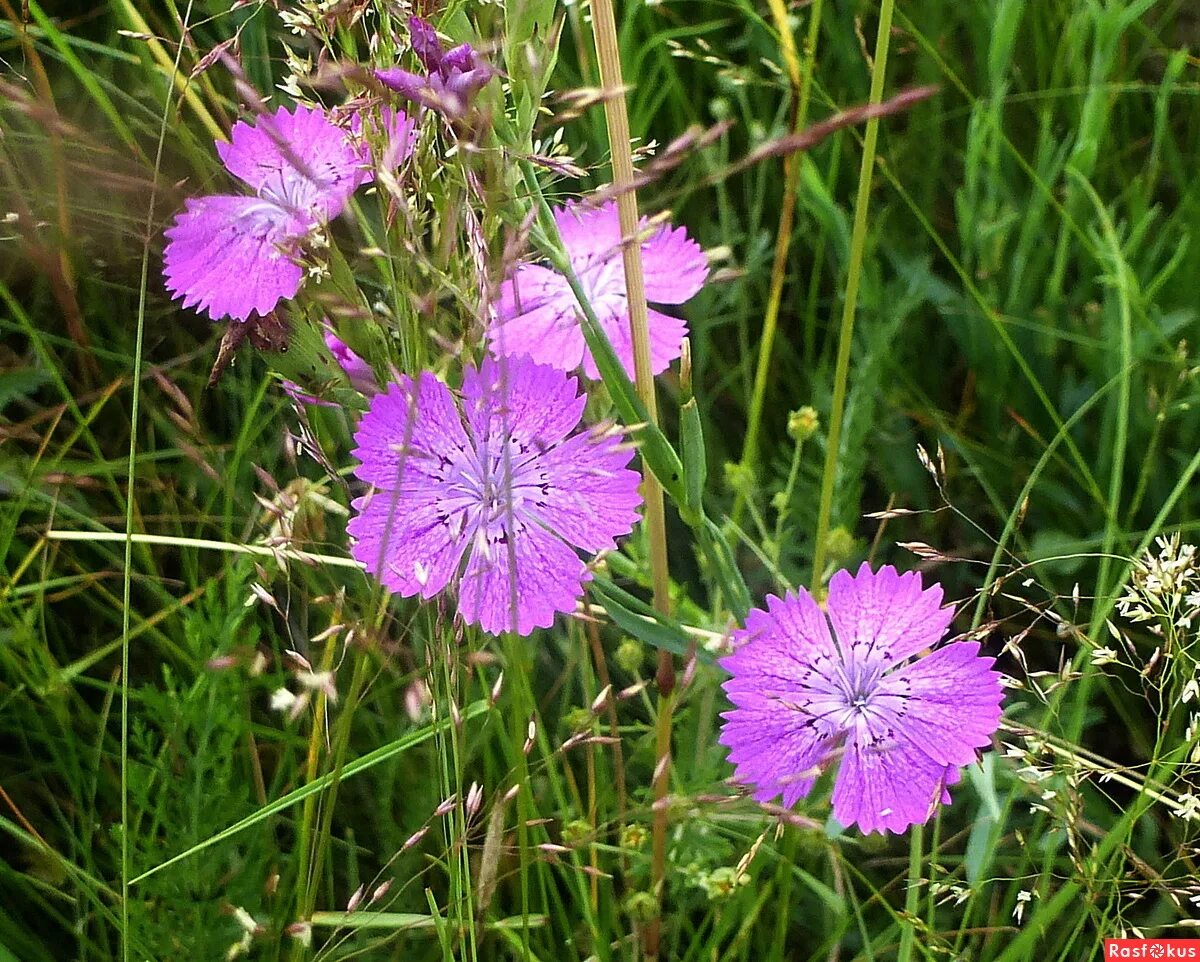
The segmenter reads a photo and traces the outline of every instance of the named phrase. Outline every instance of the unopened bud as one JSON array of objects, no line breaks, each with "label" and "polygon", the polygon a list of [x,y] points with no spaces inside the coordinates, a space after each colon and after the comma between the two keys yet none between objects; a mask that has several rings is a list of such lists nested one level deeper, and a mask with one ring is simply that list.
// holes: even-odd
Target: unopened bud
[{"label": "unopened bud", "polygon": [[481,807],[483,799],[483,792],[481,786],[473,781],[468,791],[465,807],[465,815],[468,820],[472,819],[478,812]]},{"label": "unopened bud", "polygon": [[820,428],[820,422],[818,412],[811,406],[806,405],[797,410],[790,413],[787,424],[787,432],[792,439],[799,442],[805,441],[812,437]]},{"label": "unopened bud", "polygon": [[423,826],[406,840],[401,847],[401,851],[405,851],[419,844],[429,830],[429,826]]}]

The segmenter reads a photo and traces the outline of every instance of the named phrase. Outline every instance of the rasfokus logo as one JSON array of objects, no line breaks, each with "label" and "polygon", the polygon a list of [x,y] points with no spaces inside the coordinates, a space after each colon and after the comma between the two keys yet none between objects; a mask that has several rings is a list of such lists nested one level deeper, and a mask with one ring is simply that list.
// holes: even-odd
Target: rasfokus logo
[{"label": "rasfokus logo", "polygon": [[1170,962],[1170,960],[1194,960],[1200,962],[1200,939],[1105,939],[1104,960],[1148,960],[1148,962]]}]

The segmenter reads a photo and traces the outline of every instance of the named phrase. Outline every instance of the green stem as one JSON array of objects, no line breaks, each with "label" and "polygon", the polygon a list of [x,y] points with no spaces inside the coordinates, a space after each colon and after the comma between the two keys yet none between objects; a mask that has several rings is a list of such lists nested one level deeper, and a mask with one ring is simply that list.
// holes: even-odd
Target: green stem
[{"label": "green stem", "polygon": [[[866,238],[867,220],[878,136],[879,118],[873,118],[867,121],[852,232],[845,300],[840,331],[831,410],[814,548],[812,582],[814,589],[823,585],[827,537],[829,529],[847,387],[853,332]],[[894,5],[894,0],[882,0],[876,43],[869,103],[873,105],[882,103]]]},{"label": "green stem", "polygon": [[[130,882],[128,752],[129,736],[129,692],[132,564],[137,442],[150,251],[150,240],[154,232],[158,176],[164,151],[168,119],[173,98],[167,95],[164,100],[154,164],[140,271],[133,378],[131,388],[130,433],[127,467],[122,598],[120,727],[120,810],[121,832],[120,855],[121,895],[121,922],[120,943],[122,960],[129,961],[129,898]],[[175,80],[184,48],[180,43],[171,70],[171,81]],[[190,22],[192,4],[190,0],[182,20],[185,25]]]},{"label": "green stem", "polygon": [[910,962],[914,941],[920,889],[923,842],[923,825],[917,824],[912,829],[910,835],[910,851],[909,866],[905,904],[905,911],[908,917],[901,932],[898,956],[898,962]]},{"label": "green stem", "polygon": [[[803,154],[789,153],[784,160],[784,189],[767,307],[764,316],[757,366],[740,465],[752,469],[757,459],[757,443],[781,301],[787,274],[787,265],[793,229]],[[788,20],[789,16],[783,0],[769,0],[769,6],[778,32],[791,86],[793,132],[798,133],[806,126],[810,91],[821,18],[822,0],[814,0],[810,13],[809,27],[805,45],[803,75]],[[739,524],[747,499],[746,488],[739,488],[731,515],[735,525]]]}]

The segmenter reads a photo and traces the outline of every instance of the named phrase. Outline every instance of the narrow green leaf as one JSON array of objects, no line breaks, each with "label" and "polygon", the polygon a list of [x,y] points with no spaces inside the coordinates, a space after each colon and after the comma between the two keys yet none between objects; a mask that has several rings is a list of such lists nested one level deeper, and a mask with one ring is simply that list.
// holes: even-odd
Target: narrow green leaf
[{"label": "narrow green leaf", "polygon": [[[130,886],[135,885],[158,873],[287,809],[306,798],[327,788],[334,783],[336,774],[330,772],[264,806],[257,811],[212,836],[131,879]],[[345,781],[426,741],[449,726],[451,720],[447,718],[405,735],[345,765],[340,772],[340,781]],[[461,714],[466,721],[486,713],[490,709],[486,702],[480,701],[468,706]]]}]

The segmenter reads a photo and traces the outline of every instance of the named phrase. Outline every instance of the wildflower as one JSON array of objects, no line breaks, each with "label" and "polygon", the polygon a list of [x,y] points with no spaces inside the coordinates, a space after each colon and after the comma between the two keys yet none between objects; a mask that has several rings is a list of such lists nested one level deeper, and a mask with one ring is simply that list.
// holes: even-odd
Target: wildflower
[{"label": "wildflower", "polygon": [[620,845],[621,849],[637,850],[643,847],[649,838],[649,834],[645,827],[635,822],[625,826],[620,835]]},{"label": "wildflower", "polygon": [[[327,329],[324,335],[325,345],[349,382],[350,388],[367,397],[373,396],[379,390],[374,372],[368,363],[351,349],[331,330]],[[307,392],[298,384],[290,380],[285,380],[280,383],[284,391],[294,400],[298,402],[328,408],[342,407],[337,402],[319,397]]]},{"label": "wildflower", "polygon": [[[507,275],[495,305],[496,317],[488,333],[491,350],[498,355],[521,354],[565,370],[574,370],[582,363],[587,377],[598,379],[598,370],[584,340],[576,298],[564,276],[542,265],[520,264]],[[632,337],[616,201],[595,208],[573,202],[553,213],[573,272],[629,376],[634,377]],[[700,290],[709,274],[705,254],[683,229],[663,225],[640,242],[646,296],[652,303],[683,304]],[[652,309],[648,310],[651,370],[656,375],[681,355],[687,325],[682,319]]]},{"label": "wildflower", "polygon": [[374,398],[356,433],[357,476],[377,489],[353,503],[358,513],[349,524],[354,556],[395,593],[429,599],[456,584],[459,616],[493,634],[512,629],[523,635],[552,623],[555,613],[572,611],[590,574],[576,549],[591,553],[616,547],[613,539],[630,531],[637,518],[639,474],[627,467],[633,452],[613,430],[598,429],[573,435],[586,403],[574,378],[526,359],[486,360],[480,368],[465,370],[460,411],[450,390],[427,371],[414,381],[405,377]]},{"label": "wildflower", "polygon": [[959,781],[959,768],[975,760],[976,749],[988,743],[1000,720],[1001,676],[992,669],[994,659],[979,656],[979,642],[955,642],[914,660],[912,656],[939,643],[953,618],[953,608],[943,606],[940,585],[924,590],[918,573],[900,575],[890,565],[874,573],[865,563],[855,575],[840,570],[830,582],[826,613],[803,588],[780,599],[768,596],[766,611],[754,609],[735,636],[735,651],[720,662],[733,676],[723,684],[735,708],[727,713],[720,741],[730,748],[738,779],[753,784],[755,797],[764,803],[782,794],[786,808],[810,792],[819,773],[837,754],[842,757],[832,796],[833,813],[844,826],[858,825],[863,832],[898,832],[928,819],[938,804],[950,802],[946,787]]},{"label": "wildflower", "polygon": [[370,365],[331,331],[327,331],[324,337],[325,344],[343,370],[352,387],[361,394],[371,396],[379,392],[374,373]]},{"label": "wildflower", "polygon": [[1130,583],[1125,595],[1116,603],[1117,611],[1133,622],[1161,620],[1177,629],[1187,630],[1198,613],[1200,597],[1200,566],[1196,554],[1196,546],[1181,542],[1179,535],[1156,538],[1157,552],[1150,550],[1141,558],[1133,561],[1130,570]]},{"label": "wildflower", "polygon": [[624,638],[618,647],[614,659],[617,665],[628,674],[636,674],[644,664],[645,658],[645,648],[641,643],[632,638]]},{"label": "wildflower", "polygon": [[811,406],[805,405],[797,410],[790,412],[787,424],[787,432],[792,439],[801,442],[808,440],[820,429],[820,421],[818,412]]},{"label": "wildflower", "polygon": [[1025,908],[1032,900],[1034,893],[1027,890],[1020,890],[1017,894],[1013,912],[1013,918],[1019,925],[1022,921]]},{"label": "wildflower", "polygon": [[648,922],[655,918],[658,913],[658,900],[653,893],[644,891],[635,891],[626,898],[623,906],[624,910],[634,921],[643,923]]},{"label": "wildflower", "polygon": [[707,897],[710,901],[717,901],[726,898],[735,893],[738,888],[749,883],[750,879],[748,875],[739,874],[734,867],[722,866],[708,872],[700,872],[693,883],[704,890]]},{"label": "wildflower", "polygon": [[375,70],[375,76],[383,84],[409,100],[419,103],[453,118],[462,116],[477,92],[497,74],[496,69],[482,59],[470,44],[465,43],[446,51],[431,24],[414,15],[409,21],[412,48],[425,70],[424,75],[397,68]]},{"label": "wildflower", "polygon": [[[217,151],[226,168],[254,191],[249,195],[213,195],[190,199],[166,234],[168,241],[164,254],[165,287],[188,307],[196,307],[215,320],[228,317],[241,321],[272,311],[280,300],[295,297],[305,279],[304,248],[329,221],[341,214],[356,188],[372,179],[370,153],[358,137],[363,125],[358,114],[347,131],[335,125],[320,108],[301,106],[260,116],[255,123],[239,122],[233,126],[229,143],[217,142]],[[411,148],[411,122],[398,111],[384,119],[390,136]]]}]

